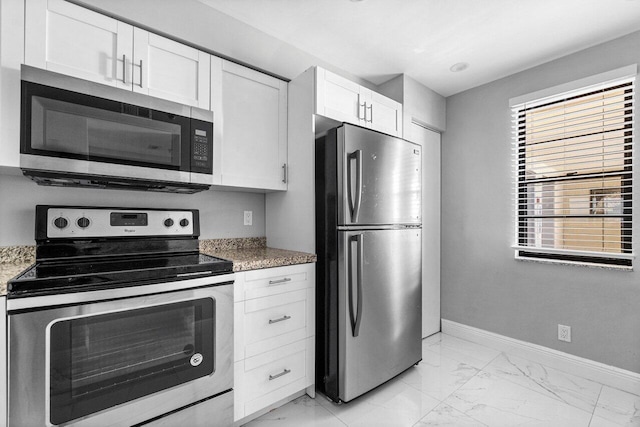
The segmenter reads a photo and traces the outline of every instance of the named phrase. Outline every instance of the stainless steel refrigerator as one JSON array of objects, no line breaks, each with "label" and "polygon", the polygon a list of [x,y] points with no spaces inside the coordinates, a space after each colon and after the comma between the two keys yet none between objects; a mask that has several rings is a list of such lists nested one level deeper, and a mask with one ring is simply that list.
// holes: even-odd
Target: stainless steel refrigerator
[{"label": "stainless steel refrigerator", "polygon": [[378,386],[421,361],[421,147],[407,141],[353,125],[343,124],[316,140],[316,222],[317,252],[316,387],[334,402],[347,402]]}]

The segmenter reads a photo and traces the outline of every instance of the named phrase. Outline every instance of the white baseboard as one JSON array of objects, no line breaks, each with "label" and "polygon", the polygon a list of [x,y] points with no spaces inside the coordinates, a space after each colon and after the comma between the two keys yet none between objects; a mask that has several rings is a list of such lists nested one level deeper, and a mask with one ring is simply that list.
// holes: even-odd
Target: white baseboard
[{"label": "white baseboard", "polygon": [[442,333],[490,347],[506,352],[512,355],[522,357],[565,372],[601,383],[614,388],[640,395],[640,374],[545,347],[494,333],[448,320],[442,318],[441,323]]}]

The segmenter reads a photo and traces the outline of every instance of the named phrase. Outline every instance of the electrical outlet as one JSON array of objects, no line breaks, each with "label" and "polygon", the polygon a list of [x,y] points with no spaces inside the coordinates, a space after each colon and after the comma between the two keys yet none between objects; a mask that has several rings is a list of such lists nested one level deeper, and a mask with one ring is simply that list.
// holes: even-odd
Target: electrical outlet
[{"label": "electrical outlet", "polygon": [[252,224],[252,211],[244,211],[244,225],[247,226],[251,226]]},{"label": "electrical outlet", "polygon": [[567,342],[571,342],[571,328],[570,326],[562,325],[558,324],[558,340],[559,340]]}]

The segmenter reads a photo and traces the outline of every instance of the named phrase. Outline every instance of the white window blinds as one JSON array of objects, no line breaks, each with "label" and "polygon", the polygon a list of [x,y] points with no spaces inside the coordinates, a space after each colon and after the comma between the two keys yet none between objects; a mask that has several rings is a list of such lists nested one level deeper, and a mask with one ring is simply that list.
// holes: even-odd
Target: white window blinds
[{"label": "white window blinds", "polygon": [[634,86],[634,78],[628,78],[613,82],[513,106],[513,140],[515,176],[516,248],[519,257],[539,258],[575,262],[617,265],[630,267],[633,258],[632,245]]}]

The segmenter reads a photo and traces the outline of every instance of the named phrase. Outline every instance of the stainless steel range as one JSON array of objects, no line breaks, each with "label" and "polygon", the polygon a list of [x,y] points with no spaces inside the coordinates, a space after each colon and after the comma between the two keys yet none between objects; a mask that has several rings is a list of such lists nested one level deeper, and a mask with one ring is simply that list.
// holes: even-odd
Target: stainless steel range
[{"label": "stainless steel range", "polygon": [[233,277],[232,262],[198,253],[199,217],[197,210],[173,210],[56,206],[36,206],[36,264],[9,282],[7,298],[9,362],[9,426],[57,425],[72,426],[191,425],[232,426],[233,406]]}]

